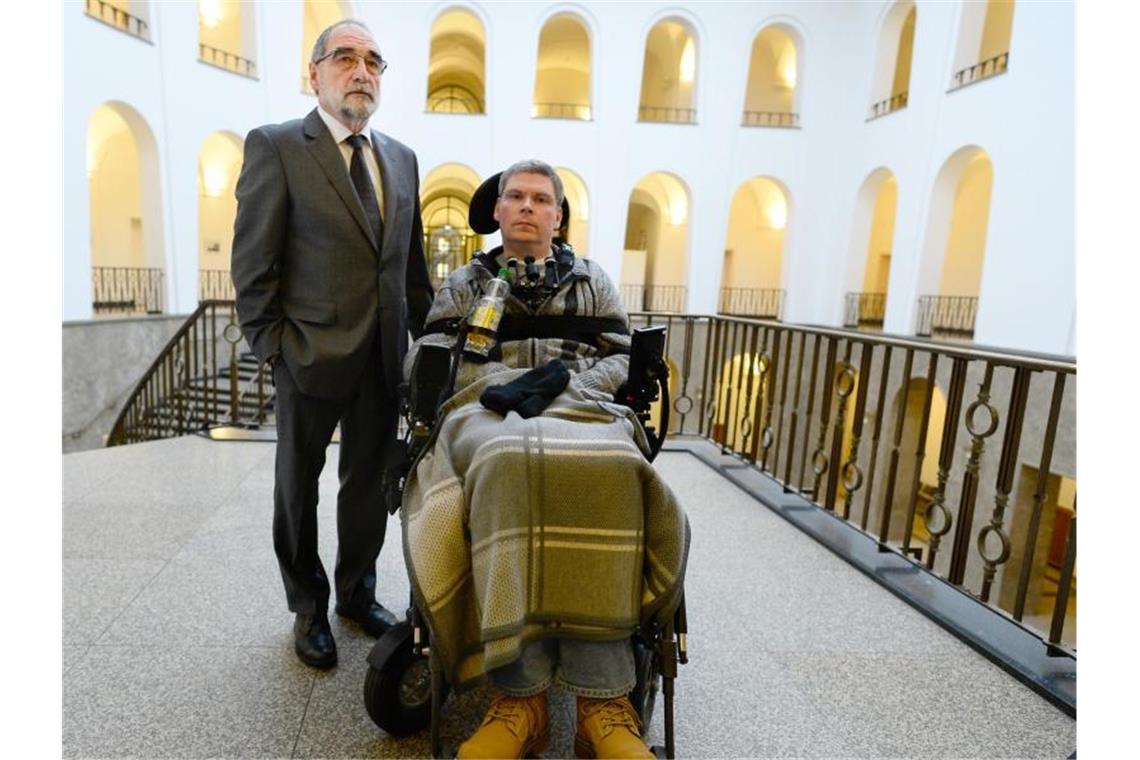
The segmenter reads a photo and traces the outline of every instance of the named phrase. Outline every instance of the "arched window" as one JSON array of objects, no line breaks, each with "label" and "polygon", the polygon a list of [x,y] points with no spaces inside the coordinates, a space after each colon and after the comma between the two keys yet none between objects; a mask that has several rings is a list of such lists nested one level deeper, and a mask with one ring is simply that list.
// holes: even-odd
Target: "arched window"
[{"label": "arched window", "polygon": [[531,116],[537,118],[555,118],[587,120],[592,119],[591,98],[591,56],[589,35],[583,22],[574,14],[559,14],[547,21],[540,33],[533,102]]},{"label": "arched window", "polygon": [[109,102],[96,109],[88,123],[87,166],[90,193],[91,257],[94,314],[163,313],[165,304],[165,288],[162,208],[157,149],[152,131],[138,112],[122,102]]},{"label": "arched window", "polygon": [[642,178],[631,192],[628,208],[621,279],[622,300],[629,311],[683,311],[686,303],[689,192],[683,182],[674,175],[666,172],[654,172]]},{"label": "arched window", "polygon": [[320,32],[338,21],[354,17],[350,3],[345,0],[305,0],[303,7],[303,28],[301,52],[301,91],[308,94],[315,94],[312,88],[309,72],[309,64],[312,58],[312,51]]},{"label": "arched window", "polygon": [[922,336],[936,335],[948,338],[972,338],[978,309],[989,217],[993,170],[989,157],[980,147],[968,146],[957,151],[946,161],[935,180],[920,272],[918,312],[916,334]]},{"label": "arched window", "polygon": [[257,80],[255,7],[253,3],[234,0],[199,0],[199,61]]},{"label": "arched window", "polygon": [[448,163],[435,168],[425,178],[421,186],[421,215],[424,234],[424,249],[433,283],[437,288],[452,271],[467,263],[473,254],[482,247],[482,238],[469,227],[468,214],[471,197],[481,181],[478,175],[469,167],[456,163]]},{"label": "arched window", "polygon": [[441,14],[432,25],[431,36],[426,111],[433,113],[451,113],[468,114],[485,113],[485,34],[482,22],[472,12],[461,9],[452,9]]},{"label": "arched window", "polygon": [[742,122],[743,126],[795,128],[799,126],[799,118],[797,100],[800,63],[796,42],[785,28],[773,25],[766,28],[757,34],[752,46]]},{"label": "arched window", "polygon": [[845,299],[844,326],[862,329],[881,330],[885,316],[898,196],[897,180],[887,168],[878,168],[866,179],[857,194],[851,252],[852,261]]},{"label": "arched window", "polygon": [[916,20],[916,7],[913,0],[899,0],[890,10],[885,17],[880,33],[873,82],[869,120],[906,108],[909,96],[909,84]]},{"label": "arched window", "polygon": [[1014,7],[1014,0],[987,0],[983,2],[970,2],[961,4],[961,20],[955,57],[955,65],[949,89],[953,90],[1005,72],[1008,66]]},{"label": "arched window", "polygon": [[650,122],[696,123],[695,93],[697,73],[697,49],[695,36],[687,24],[679,20],[663,20],[654,26],[646,39],[639,110],[639,121]]},{"label": "arched window", "polygon": [[575,253],[578,257],[585,257],[589,255],[588,241],[589,199],[585,183],[579,175],[572,171],[563,167],[557,167],[556,171],[562,182],[564,193],[570,208],[569,222],[564,224],[559,234],[564,240],[573,246]]},{"label": "arched window", "polygon": [[785,233],[789,214],[789,193],[782,183],[766,177],[756,177],[743,182],[733,197],[725,243],[719,313],[779,319],[782,312],[783,294],[782,281]]},{"label": "arched window", "polygon": [[230,271],[233,231],[237,205],[235,193],[236,185],[242,162],[242,139],[232,132],[218,131],[208,136],[203,143],[199,156],[198,168],[199,248],[199,300],[232,300],[234,296]]}]

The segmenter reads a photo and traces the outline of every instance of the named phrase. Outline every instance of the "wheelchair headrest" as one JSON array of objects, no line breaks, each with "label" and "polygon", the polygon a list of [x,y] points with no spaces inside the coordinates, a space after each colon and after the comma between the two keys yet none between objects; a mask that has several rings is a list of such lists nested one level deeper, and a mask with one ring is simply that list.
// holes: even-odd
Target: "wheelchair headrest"
[{"label": "wheelchair headrest", "polygon": [[[493,217],[494,206],[498,196],[498,187],[502,171],[485,179],[472,196],[469,207],[469,224],[472,230],[479,234],[489,234],[499,230],[499,224]],[[570,217],[570,209],[568,201],[564,196],[562,203],[562,217],[561,228],[568,228]]]}]

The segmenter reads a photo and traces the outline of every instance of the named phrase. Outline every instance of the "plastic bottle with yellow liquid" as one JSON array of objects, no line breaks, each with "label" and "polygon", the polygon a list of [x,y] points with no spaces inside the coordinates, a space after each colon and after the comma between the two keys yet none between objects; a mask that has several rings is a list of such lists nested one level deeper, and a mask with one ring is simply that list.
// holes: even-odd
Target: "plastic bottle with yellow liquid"
[{"label": "plastic bottle with yellow liquid", "polygon": [[478,300],[468,321],[468,331],[464,351],[486,359],[497,342],[497,333],[505,308],[505,299],[510,290],[507,268],[500,268],[497,276],[489,281],[482,296]]}]

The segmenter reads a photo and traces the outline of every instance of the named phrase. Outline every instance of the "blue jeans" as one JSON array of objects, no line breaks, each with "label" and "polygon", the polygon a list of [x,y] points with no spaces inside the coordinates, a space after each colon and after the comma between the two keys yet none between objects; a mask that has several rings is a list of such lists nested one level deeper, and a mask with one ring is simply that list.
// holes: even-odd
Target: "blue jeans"
[{"label": "blue jeans", "polygon": [[525,645],[519,660],[493,670],[488,674],[495,685],[510,696],[525,697],[540,693],[555,683],[574,695],[592,698],[610,698],[628,694],[634,687],[636,680],[632,645],[628,638],[612,641],[591,641],[568,639],[547,638],[533,641]]}]

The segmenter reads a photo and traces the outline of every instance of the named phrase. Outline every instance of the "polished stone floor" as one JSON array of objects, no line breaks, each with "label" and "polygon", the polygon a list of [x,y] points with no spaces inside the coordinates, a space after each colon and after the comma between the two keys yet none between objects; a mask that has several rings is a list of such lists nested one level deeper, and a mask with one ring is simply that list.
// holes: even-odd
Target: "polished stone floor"
[{"label": "polished stone floor", "polygon": [[[362,688],[371,640],[352,625],[332,620],[341,664],[330,672],[315,672],[298,663],[291,650],[291,616],[285,605],[270,538],[273,443],[223,442],[195,436],[64,456],[63,752],[68,757],[428,757],[427,734],[396,741],[372,724],[363,705]],[[1066,758],[1076,747],[1076,722],[688,454],[666,451],[656,464],[688,511],[694,535],[687,581],[690,661],[677,682],[677,743],[681,757],[983,757]],[[379,565],[382,604],[402,611],[408,594],[395,517]],[[335,557],[335,444],[321,481],[321,554],[329,571]],[[476,726],[488,693],[480,689],[447,702],[444,737],[459,739]],[[556,695],[553,756],[572,756],[571,700]],[[662,742],[660,705],[649,736]]]}]

